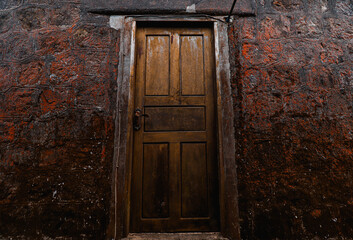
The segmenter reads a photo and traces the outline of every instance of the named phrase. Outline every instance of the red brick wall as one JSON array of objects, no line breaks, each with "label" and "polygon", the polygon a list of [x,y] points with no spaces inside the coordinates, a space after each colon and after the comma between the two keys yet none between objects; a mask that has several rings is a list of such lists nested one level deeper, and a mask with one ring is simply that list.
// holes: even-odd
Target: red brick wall
[{"label": "red brick wall", "polygon": [[314,239],[323,239],[353,236],[353,60],[353,2],[348,0],[326,1],[282,0],[264,1],[258,0],[258,16],[237,19],[230,30],[232,50],[233,89],[236,118],[237,151],[238,155],[239,201],[242,235],[243,239]]},{"label": "red brick wall", "polygon": [[109,210],[111,197],[113,140],[116,97],[116,85],[119,43],[118,32],[108,27],[109,17],[90,14],[84,11],[79,1],[12,0],[0,2],[0,238],[23,236],[29,239],[37,239],[72,236],[76,239],[103,239],[109,219]]}]

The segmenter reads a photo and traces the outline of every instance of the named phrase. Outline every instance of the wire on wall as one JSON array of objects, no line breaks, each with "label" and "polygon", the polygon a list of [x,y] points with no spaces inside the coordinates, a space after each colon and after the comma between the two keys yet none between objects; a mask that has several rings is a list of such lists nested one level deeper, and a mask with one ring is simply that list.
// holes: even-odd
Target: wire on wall
[{"label": "wire on wall", "polygon": [[228,24],[230,22],[230,18],[234,9],[235,4],[237,0],[234,0],[230,11],[228,16],[225,20]]}]

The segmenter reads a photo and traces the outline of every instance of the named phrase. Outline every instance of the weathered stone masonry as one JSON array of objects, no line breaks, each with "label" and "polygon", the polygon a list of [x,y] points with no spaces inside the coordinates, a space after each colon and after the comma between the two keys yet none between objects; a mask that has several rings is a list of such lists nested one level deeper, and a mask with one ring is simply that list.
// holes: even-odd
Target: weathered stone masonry
[{"label": "weathered stone masonry", "polygon": [[[239,14],[229,28],[236,135],[240,221],[242,239],[350,239],[353,235],[353,115],[353,0],[258,0],[254,8],[254,14]],[[6,0],[0,2],[0,238],[38,239],[63,237],[77,239],[105,239],[110,218],[115,115],[119,46],[119,32],[109,27],[109,9],[102,9],[103,14],[89,12],[85,3],[78,0],[57,1],[47,0]],[[141,13],[141,6],[137,4],[135,13]]]},{"label": "weathered stone masonry", "polygon": [[111,187],[114,121],[119,38],[118,32],[108,27],[109,16],[89,15],[79,1],[15,1],[1,1],[0,6],[0,100],[0,238],[23,236],[28,239],[50,237],[73,237],[77,239],[103,239],[109,219],[109,211],[111,196]]},{"label": "weathered stone masonry", "polygon": [[233,80],[236,120],[238,179],[240,223],[242,230],[242,239],[312,239],[345,238],[350,239],[353,235],[353,151],[352,133],[353,121],[352,115],[353,47],[353,1],[312,1],[308,0],[274,1],[257,1],[257,17],[239,18],[230,30],[230,40],[233,45]]}]

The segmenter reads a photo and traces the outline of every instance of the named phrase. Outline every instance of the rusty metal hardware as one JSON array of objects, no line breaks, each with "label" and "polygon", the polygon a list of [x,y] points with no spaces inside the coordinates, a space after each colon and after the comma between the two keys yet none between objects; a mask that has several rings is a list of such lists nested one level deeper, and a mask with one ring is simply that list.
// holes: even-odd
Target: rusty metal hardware
[{"label": "rusty metal hardware", "polygon": [[134,130],[138,131],[139,130],[141,129],[141,118],[144,117],[149,117],[149,115],[147,114],[142,114],[142,110],[140,108],[136,108],[134,112],[133,122],[133,126]]}]

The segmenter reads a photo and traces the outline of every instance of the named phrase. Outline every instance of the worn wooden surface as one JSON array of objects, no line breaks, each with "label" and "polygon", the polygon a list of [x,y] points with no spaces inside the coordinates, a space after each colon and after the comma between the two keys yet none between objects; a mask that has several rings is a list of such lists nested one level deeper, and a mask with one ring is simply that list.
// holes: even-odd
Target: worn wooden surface
[{"label": "worn wooden surface", "polygon": [[239,223],[238,200],[237,177],[237,168],[235,160],[235,144],[236,140],[233,133],[235,132],[234,125],[234,115],[230,81],[230,72],[229,49],[227,39],[227,26],[220,23],[216,23],[215,28],[216,41],[215,45],[217,72],[216,71],[218,94],[217,99],[218,109],[218,123],[220,164],[220,200],[222,204],[221,207],[221,232],[232,239],[240,239],[240,229]]},{"label": "worn wooden surface", "polygon": [[[168,28],[152,27],[142,27],[137,30],[137,53],[135,108],[143,109],[145,115],[141,130],[134,132],[134,148],[133,155],[131,213],[131,232],[216,231],[219,225],[218,212],[219,207],[218,198],[218,189],[216,146],[214,88],[215,84],[214,63],[212,51],[213,37],[211,28],[191,25],[187,28],[176,27],[172,25]],[[202,98],[198,105],[189,105],[183,101],[185,96]],[[157,106],[146,104],[146,96],[150,102],[159,101]]]}]

